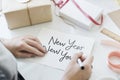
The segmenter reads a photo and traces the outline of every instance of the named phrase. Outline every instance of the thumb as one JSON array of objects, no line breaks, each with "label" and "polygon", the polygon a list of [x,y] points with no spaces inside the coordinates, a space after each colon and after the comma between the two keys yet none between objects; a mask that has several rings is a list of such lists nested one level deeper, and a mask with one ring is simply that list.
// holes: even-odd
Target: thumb
[{"label": "thumb", "polygon": [[93,60],[94,58],[92,54],[90,54],[90,56],[89,54],[83,63],[86,65],[92,65]]}]

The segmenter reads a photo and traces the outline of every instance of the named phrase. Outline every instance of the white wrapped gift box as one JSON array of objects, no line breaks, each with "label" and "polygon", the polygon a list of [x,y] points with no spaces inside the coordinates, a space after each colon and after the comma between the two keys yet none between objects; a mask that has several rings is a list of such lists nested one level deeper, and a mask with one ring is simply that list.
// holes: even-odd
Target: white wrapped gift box
[{"label": "white wrapped gift box", "polygon": [[[73,23],[78,26],[83,28],[89,30],[92,28],[95,23],[94,22],[95,21],[99,21],[97,20],[101,19],[102,15],[101,17],[102,13],[102,8],[99,7],[84,0],[74,0],[77,4],[77,5],[71,0],[69,0],[60,10],[59,15],[63,18]],[[94,21],[91,20],[88,16],[84,15],[87,14],[91,17]],[[81,12],[77,6],[79,6],[81,10],[82,9],[84,11],[83,13],[82,10]],[[101,24],[102,23],[102,19],[100,23]],[[86,13],[84,14],[84,13],[85,12]]]}]

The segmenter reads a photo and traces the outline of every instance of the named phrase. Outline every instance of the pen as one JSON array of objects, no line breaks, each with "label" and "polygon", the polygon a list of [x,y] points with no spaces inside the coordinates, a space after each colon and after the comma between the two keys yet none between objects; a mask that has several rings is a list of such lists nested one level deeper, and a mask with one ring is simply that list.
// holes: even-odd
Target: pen
[{"label": "pen", "polygon": [[85,68],[81,60],[79,59],[78,58],[78,63],[80,66],[81,70],[84,70]]}]

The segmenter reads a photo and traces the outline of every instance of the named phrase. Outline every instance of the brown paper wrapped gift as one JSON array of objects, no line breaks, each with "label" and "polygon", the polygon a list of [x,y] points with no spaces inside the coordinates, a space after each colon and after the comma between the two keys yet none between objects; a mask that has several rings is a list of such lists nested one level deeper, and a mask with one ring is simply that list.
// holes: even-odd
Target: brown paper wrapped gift
[{"label": "brown paper wrapped gift", "polygon": [[3,0],[2,7],[3,5],[3,11],[7,22],[10,29],[12,29],[22,27],[31,25],[40,23],[50,21],[52,20],[51,8],[51,4],[50,0],[30,0],[30,2],[26,3],[22,3],[18,2],[15,0]]}]

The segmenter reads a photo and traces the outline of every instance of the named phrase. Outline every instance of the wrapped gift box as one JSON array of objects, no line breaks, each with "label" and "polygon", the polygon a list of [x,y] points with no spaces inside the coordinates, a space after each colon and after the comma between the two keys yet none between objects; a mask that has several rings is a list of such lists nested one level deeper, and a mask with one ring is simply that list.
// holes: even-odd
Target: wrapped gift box
[{"label": "wrapped gift box", "polygon": [[3,0],[2,9],[3,7],[3,12],[4,14],[9,27],[11,29],[22,27],[31,25],[40,23],[50,21],[52,20],[51,8],[51,4],[50,0],[30,0],[30,2],[26,3],[21,3],[15,0]]},{"label": "wrapped gift box", "polygon": [[[70,0],[61,8],[59,13],[61,13],[59,15],[63,18],[73,23],[78,26],[83,28],[89,30],[92,28],[93,24],[93,22],[81,12],[78,8],[73,2],[74,1]],[[101,16],[102,12],[102,8],[99,7],[88,2],[84,0],[75,0],[77,4],[77,6],[78,4],[80,8],[89,15],[95,20],[97,21]]]}]

